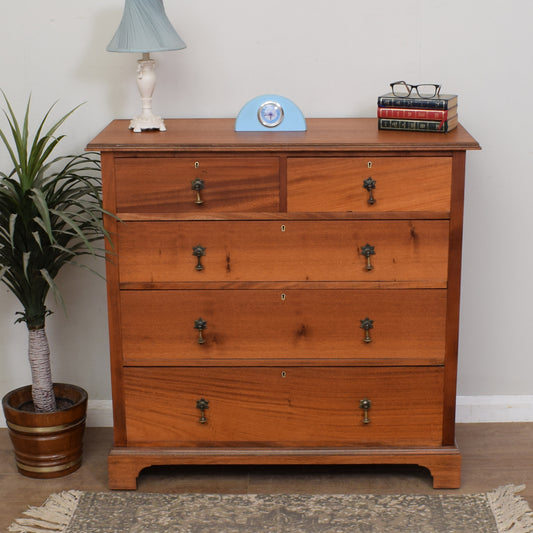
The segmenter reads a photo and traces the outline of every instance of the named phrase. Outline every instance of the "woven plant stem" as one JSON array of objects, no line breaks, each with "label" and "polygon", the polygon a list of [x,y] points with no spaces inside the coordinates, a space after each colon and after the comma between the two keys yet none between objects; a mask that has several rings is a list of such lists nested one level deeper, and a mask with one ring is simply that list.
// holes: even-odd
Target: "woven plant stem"
[{"label": "woven plant stem", "polygon": [[31,369],[32,379],[32,396],[36,412],[52,412],[56,410],[56,405],[51,375],[50,352],[48,341],[44,327],[36,329],[29,329],[29,346],[28,355]]}]

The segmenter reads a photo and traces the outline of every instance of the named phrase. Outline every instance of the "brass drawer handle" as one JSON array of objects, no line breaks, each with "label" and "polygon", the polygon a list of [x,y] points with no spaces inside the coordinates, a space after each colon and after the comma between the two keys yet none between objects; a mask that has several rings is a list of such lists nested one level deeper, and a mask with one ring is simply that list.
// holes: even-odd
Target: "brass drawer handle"
[{"label": "brass drawer handle", "polygon": [[206,255],[205,254],[206,248],[201,246],[202,245],[198,245],[194,247],[193,248],[193,254],[191,254],[197,258],[197,264],[194,268],[198,271],[203,271],[204,267],[201,262],[201,258]]},{"label": "brass drawer handle", "polygon": [[200,410],[200,414],[199,423],[203,424],[207,424],[207,419],[205,415],[205,409],[206,411],[209,407],[209,401],[202,398],[202,399],[196,401],[196,408]]},{"label": "brass drawer handle", "polygon": [[199,319],[195,320],[194,325],[194,329],[197,329],[199,332],[199,336],[198,341],[197,339],[198,344],[204,344],[206,341],[203,336],[203,332],[206,328],[207,322],[200,317]]},{"label": "brass drawer handle", "polygon": [[368,412],[371,407],[371,400],[369,400],[365,398],[366,399],[360,400],[359,407],[364,410],[363,418],[362,420],[363,424],[369,424],[370,420],[368,416]]},{"label": "brass drawer handle", "polygon": [[371,261],[371,256],[376,254],[375,253],[375,247],[367,243],[366,245],[362,247],[361,251],[361,255],[365,256],[367,259],[366,270],[369,271],[373,269],[374,268]]},{"label": "brass drawer handle", "polygon": [[192,181],[192,185],[191,189],[195,191],[196,193],[196,197],[195,204],[199,206],[203,204],[204,203],[202,199],[201,200],[201,196],[200,192],[205,188],[204,182],[201,178],[196,178],[196,179]]},{"label": "brass drawer handle", "polygon": [[376,201],[373,195],[373,189],[374,191],[377,182],[370,177],[369,177],[363,181],[363,187],[368,191],[369,195],[367,202],[369,205],[373,205]]},{"label": "brass drawer handle", "polygon": [[371,318],[366,317],[365,319],[360,320],[361,323],[360,328],[362,328],[365,332],[364,343],[368,343],[372,342],[372,339],[370,335],[370,331],[374,326],[373,327],[374,320],[369,319]]}]

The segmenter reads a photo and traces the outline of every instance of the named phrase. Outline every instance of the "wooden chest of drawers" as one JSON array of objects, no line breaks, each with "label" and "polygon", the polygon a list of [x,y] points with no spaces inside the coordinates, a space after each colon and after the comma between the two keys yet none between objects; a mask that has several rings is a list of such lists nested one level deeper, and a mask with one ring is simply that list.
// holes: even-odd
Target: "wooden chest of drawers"
[{"label": "wooden chest of drawers", "polygon": [[106,218],[107,229],[115,234],[116,256],[107,266],[110,337],[115,436],[109,459],[110,488],[133,489],[140,469],[157,464],[419,464],[431,470],[435,488],[460,486],[460,453],[455,444],[454,429],[465,151],[479,146],[461,126],[447,135],[378,131],[375,119],[309,119],[307,133],[235,133],[232,119],[167,120],[167,132],[131,133],[125,121],[114,121],[87,148],[101,151],[105,208],[122,219]]}]

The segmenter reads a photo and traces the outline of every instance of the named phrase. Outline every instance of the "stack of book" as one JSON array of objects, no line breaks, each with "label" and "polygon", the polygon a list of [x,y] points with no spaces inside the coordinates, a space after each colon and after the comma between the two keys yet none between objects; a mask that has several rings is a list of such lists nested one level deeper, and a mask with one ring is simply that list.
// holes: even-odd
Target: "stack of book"
[{"label": "stack of book", "polygon": [[445,133],[454,129],[458,125],[457,105],[458,95],[441,95],[431,98],[424,98],[417,96],[399,97],[389,93],[378,97],[378,128],[384,130],[401,130],[424,131]]}]

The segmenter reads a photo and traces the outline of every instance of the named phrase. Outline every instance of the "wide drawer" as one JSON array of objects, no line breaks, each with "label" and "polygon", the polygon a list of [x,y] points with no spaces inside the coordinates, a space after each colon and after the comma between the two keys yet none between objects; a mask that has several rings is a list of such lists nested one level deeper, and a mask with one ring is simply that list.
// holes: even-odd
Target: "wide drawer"
[{"label": "wide drawer", "polygon": [[253,360],[331,360],[329,364],[348,359],[361,361],[367,364],[440,364],[444,361],[445,341],[446,289],[376,290],[239,290],[124,290],[120,292],[123,360],[126,365],[149,365],[220,364],[228,360],[239,360],[241,364],[253,364]]},{"label": "wide drawer", "polygon": [[[127,442],[131,446],[195,446],[238,445],[311,447],[318,446],[437,446],[442,444],[443,394],[443,367],[425,368],[383,368],[275,367],[243,368],[222,367],[218,368],[125,368],[123,373]],[[359,402],[370,400],[365,423],[365,411]]]},{"label": "wide drawer", "polygon": [[[184,157],[120,157],[115,160],[116,205],[117,212],[143,213],[202,212],[206,210],[213,211],[279,211],[279,166],[278,159],[273,157],[205,157],[197,159]],[[199,189],[198,194],[192,185],[198,179]]]},{"label": "wide drawer", "polygon": [[418,281],[431,284],[445,284],[447,276],[448,240],[449,223],[445,220],[399,220],[395,221],[218,221],[176,222],[129,222],[119,225],[119,244],[120,252],[119,273],[121,282],[224,281]]},{"label": "wide drawer", "polygon": [[363,212],[406,211],[420,212],[429,211],[446,213],[450,211],[452,164],[452,157],[378,157],[374,158],[352,157],[311,157],[307,158],[288,158],[287,208],[289,212],[346,212],[359,211]]}]

